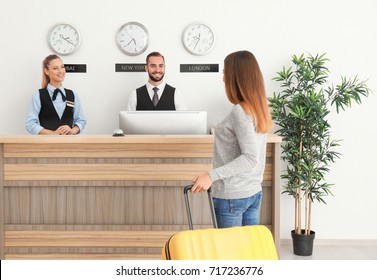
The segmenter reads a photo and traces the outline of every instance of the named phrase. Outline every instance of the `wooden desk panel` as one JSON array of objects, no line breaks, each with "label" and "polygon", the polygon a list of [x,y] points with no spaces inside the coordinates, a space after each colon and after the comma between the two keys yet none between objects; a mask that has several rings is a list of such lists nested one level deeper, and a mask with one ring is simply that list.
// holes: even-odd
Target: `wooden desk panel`
[{"label": "wooden desk panel", "polygon": [[[188,229],[182,187],[189,184],[194,176],[207,170],[211,167],[213,139],[212,135],[194,136],[136,136],[116,137],[95,135],[91,136],[18,136],[0,137],[0,150],[1,154],[0,191],[1,209],[0,226],[0,259],[74,259],[78,258],[121,259],[133,259],[159,258],[162,245],[158,243],[172,233]],[[271,136],[269,140],[263,186],[264,193],[261,212],[261,223],[267,225],[272,231],[279,250],[279,155],[280,137]],[[212,227],[206,195],[190,194],[193,213],[193,220],[196,228]],[[97,237],[102,235],[104,239],[100,247],[98,242],[87,243],[81,242],[85,236]],[[114,238],[118,233],[131,243],[126,246],[115,246]],[[146,246],[152,242],[149,232],[155,232],[160,238],[156,246]],[[132,237],[138,230],[142,241],[136,242]],[[31,233],[34,237],[25,242],[25,237]]]}]

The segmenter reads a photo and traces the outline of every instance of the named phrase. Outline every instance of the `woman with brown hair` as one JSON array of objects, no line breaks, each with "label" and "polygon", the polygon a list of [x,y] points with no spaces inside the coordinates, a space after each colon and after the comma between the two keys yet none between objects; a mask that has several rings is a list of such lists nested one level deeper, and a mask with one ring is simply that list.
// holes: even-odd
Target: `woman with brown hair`
[{"label": "woman with brown hair", "polygon": [[231,111],[225,119],[215,127],[214,138],[213,169],[194,178],[191,192],[199,192],[206,191],[212,186],[213,197],[217,222],[220,228],[227,227],[259,224],[259,215],[262,197],[262,182],[265,165],[267,133],[271,130],[272,124],[264,84],[263,77],[256,59],[250,51],[239,51],[229,54],[224,61],[224,74],[223,79],[227,96],[230,102],[234,105]]}]

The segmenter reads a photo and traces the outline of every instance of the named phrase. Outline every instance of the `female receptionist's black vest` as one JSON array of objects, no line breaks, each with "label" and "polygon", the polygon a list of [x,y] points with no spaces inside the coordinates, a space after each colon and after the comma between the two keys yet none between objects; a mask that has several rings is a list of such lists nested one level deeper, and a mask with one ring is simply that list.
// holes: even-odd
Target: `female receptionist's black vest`
[{"label": "female receptionist's black vest", "polygon": [[[41,104],[41,108],[39,116],[40,125],[45,128],[51,130],[56,130],[59,126],[64,125],[69,125],[72,129],[73,125],[73,107],[67,106],[64,111],[61,119],[59,118],[47,89],[39,89],[39,93]],[[66,99],[74,104],[74,95],[72,91],[68,89],[64,89],[66,94]]]},{"label": "female receptionist's black vest", "polygon": [[166,84],[163,92],[156,107],[153,104],[148,93],[146,85],[145,85],[141,87],[136,90],[137,98],[137,103],[136,110],[176,110],[175,106],[174,99],[175,88],[170,86],[171,85]]}]

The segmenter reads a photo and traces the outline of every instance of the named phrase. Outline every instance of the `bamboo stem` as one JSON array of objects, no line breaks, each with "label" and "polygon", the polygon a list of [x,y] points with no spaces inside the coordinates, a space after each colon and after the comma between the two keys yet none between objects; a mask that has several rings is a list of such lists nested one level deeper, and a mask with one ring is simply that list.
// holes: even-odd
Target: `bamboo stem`
[{"label": "bamboo stem", "polygon": [[301,203],[301,190],[299,189],[297,189],[297,200],[296,198],[297,204],[297,223],[296,232],[297,234],[301,234]]},{"label": "bamboo stem", "polygon": [[[301,214],[302,216],[301,207],[302,209],[301,200],[301,190],[300,186],[301,180],[298,180],[298,188],[296,189],[297,213],[297,219],[298,221],[296,229],[296,234],[301,234],[302,223]],[[303,147],[302,134],[300,139],[299,155],[299,159],[301,159],[302,155]]]},{"label": "bamboo stem", "polygon": [[306,187],[305,192],[305,234],[308,234],[308,230],[309,214],[308,216],[309,212],[309,199],[308,195],[309,189],[310,188]]},{"label": "bamboo stem", "polygon": [[309,215],[308,224],[308,235],[310,235],[311,227],[311,218],[310,220],[312,207],[312,202],[310,199],[309,204],[309,212],[308,217]]},{"label": "bamboo stem", "polygon": [[[297,199],[294,199],[295,211],[294,225],[294,229],[297,234],[298,219],[298,213],[297,215],[298,209],[298,204]],[[297,196],[297,193],[296,194]]]}]

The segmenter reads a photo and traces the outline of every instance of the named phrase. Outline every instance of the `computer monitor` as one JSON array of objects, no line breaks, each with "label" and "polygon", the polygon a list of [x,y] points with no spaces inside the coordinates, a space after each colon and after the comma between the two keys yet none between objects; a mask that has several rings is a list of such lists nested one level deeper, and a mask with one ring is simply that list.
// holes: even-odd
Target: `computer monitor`
[{"label": "computer monitor", "polygon": [[208,134],[207,121],[207,111],[119,111],[119,128],[123,130],[124,134],[197,134]]}]

